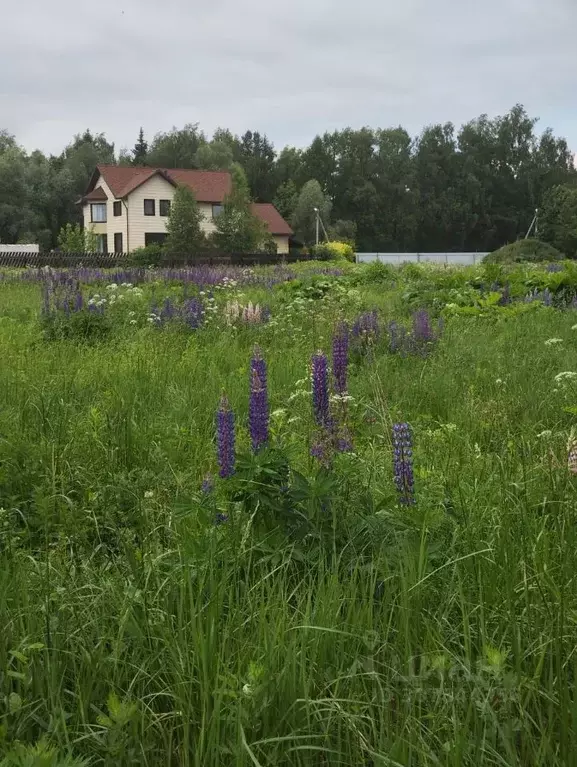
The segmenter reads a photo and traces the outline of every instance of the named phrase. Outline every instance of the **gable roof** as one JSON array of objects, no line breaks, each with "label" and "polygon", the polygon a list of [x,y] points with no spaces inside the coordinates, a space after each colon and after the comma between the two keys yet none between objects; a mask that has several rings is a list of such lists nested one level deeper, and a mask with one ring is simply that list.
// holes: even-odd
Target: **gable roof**
[{"label": "gable roof", "polygon": [[206,171],[183,169],[172,169],[108,165],[98,165],[88,187],[88,194],[92,191],[99,177],[103,178],[117,200],[126,196],[155,175],[159,175],[174,186],[181,184],[191,188],[199,202],[214,203],[222,203],[231,188],[231,178],[229,172],[219,171]]},{"label": "gable roof", "polygon": [[271,234],[276,235],[293,235],[293,230],[280,214],[273,204],[269,203],[253,203],[251,206],[253,213],[265,223]]},{"label": "gable roof", "polygon": [[108,198],[106,193],[102,187],[98,187],[89,193],[82,199],[85,201],[106,201]]}]

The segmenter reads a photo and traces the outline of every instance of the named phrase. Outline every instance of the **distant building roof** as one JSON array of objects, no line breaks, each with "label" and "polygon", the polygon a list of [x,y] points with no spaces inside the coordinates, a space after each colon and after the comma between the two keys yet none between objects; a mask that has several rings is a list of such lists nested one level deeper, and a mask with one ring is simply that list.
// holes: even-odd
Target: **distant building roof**
[{"label": "distant building roof", "polygon": [[267,226],[271,234],[276,235],[293,235],[293,230],[277,210],[273,204],[269,203],[253,203],[251,206],[253,213],[263,221]]}]

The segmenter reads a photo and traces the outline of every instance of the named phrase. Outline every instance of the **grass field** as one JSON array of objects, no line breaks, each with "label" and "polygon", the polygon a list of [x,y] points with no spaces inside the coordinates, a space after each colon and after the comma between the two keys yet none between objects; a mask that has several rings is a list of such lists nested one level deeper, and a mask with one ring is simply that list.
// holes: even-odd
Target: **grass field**
[{"label": "grass field", "polygon": [[[308,265],[251,273],[206,271],[109,274],[5,273],[0,291],[0,766],[45,767],[156,765],[196,767],[341,765],[345,767],[577,765],[577,476],[568,464],[571,430],[577,419],[577,312],[570,307],[577,285],[572,264],[551,273],[534,267],[460,269],[346,267],[342,270]],[[311,355],[324,350],[330,363],[334,332],[344,320],[350,329],[347,396],[331,398],[331,412],[350,445],[340,451],[325,426],[315,423],[311,394]],[[253,455],[248,425],[251,356],[257,343],[267,365],[270,418],[269,443]],[[413,438],[414,504],[402,504],[394,480],[392,426],[408,422]],[[234,477],[219,478],[214,417],[224,390],[235,417],[237,462]],[[411,336],[412,314],[426,308],[433,333]],[[405,335],[391,347],[391,321],[408,329]],[[250,300],[260,310],[242,313]]]}]

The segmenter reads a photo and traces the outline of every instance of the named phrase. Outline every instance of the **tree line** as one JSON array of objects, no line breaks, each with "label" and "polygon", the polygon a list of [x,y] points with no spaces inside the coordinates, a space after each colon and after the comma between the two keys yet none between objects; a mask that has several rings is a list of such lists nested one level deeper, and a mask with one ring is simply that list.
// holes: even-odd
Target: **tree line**
[{"label": "tree line", "polygon": [[285,218],[292,223],[298,242],[311,245],[315,238],[316,207],[331,237],[355,242],[358,251],[490,251],[527,233],[537,207],[544,206],[543,232],[550,238],[577,248],[570,235],[577,184],[577,173],[566,141],[548,129],[539,133],[536,120],[519,104],[504,115],[493,118],[483,115],[457,129],[452,123],[430,125],[414,138],[403,128],[348,128],[316,136],[307,148],[285,147],[277,152],[268,137],[257,131],[246,131],[241,137],[221,128],[208,138],[196,123],[156,134],[149,144],[142,129],[132,150],[118,152],[105,135],[87,131],[74,137],[59,156],[47,156],[40,151],[25,152],[14,136],[0,130],[0,242],[38,242],[44,249],[56,246],[60,229],[81,219],[76,203],[85,190],[96,163],[110,163],[156,166],[170,168],[231,169],[238,163],[244,170],[253,201],[274,203]]}]

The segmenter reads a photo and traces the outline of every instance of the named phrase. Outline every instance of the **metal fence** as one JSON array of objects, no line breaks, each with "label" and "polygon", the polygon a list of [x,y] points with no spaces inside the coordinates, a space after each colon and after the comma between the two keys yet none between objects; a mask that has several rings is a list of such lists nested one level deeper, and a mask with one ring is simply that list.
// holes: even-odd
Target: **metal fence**
[{"label": "metal fence", "polygon": [[368,263],[377,261],[383,263],[398,265],[405,263],[432,263],[446,265],[474,265],[481,262],[489,253],[467,252],[469,253],[356,253],[356,263]]},{"label": "metal fence", "polygon": [[[56,268],[70,267],[111,268],[130,265],[136,266],[129,253],[75,253],[55,251],[34,253],[17,251],[5,252],[0,252],[0,267],[26,268],[24,267],[40,268],[46,266]],[[269,254],[263,253],[243,254],[198,253],[167,257],[162,259],[162,266],[173,267],[180,267],[196,265],[251,266],[275,264],[312,260],[313,256],[297,254]]]}]

